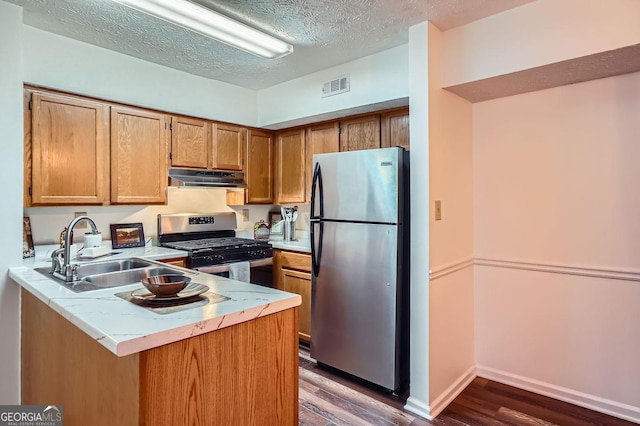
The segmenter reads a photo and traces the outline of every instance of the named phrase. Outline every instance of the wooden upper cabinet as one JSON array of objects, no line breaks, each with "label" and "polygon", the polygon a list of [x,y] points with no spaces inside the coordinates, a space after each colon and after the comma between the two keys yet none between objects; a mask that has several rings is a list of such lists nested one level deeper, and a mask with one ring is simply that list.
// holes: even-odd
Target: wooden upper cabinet
[{"label": "wooden upper cabinet", "polygon": [[374,114],[347,120],[340,121],[340,151],[348,151],[381,148],[380,129],[380,114]]},{"label": "wooden upper cabinet", "polygon": [[212,168],[226,170],[239,171],[243,171],[244,148],[246,137],[246,128],[219,123],[212,123]]},{"label": "wooden upper cabinet", "polygon": [[382,115],[381,124],[381,147],[392,147],[399,146],[409,150],[410,146],[409,129],[409,107],[387,112]]},{"label": "wooden upper cabinet", "polygon": [[305,177],[306,171],[306,164],[305,133],[304,128],[278,133],[276,137],[275,162],[274,204],[300,203],[304,203],[306,199],[306,181]]},{"label": "wooden upper cabinet", "polygon": [[145,110],[120,107],[111,107],[111,203],[142,204],[167,203],[166,191],[168,182],[167,170],[168,166],[167,146],[169,141],[166,115]]},{"label": "wooden upper cabinet", "polygon": [[206,169],[209,164],[209,122],[202,120],[183,117],[171,117],[171,165],[175,167],[185,167]]},{"label": "wooden upper cabinet", "polygon": [[31,164],[25,164],[25,171],[30,173],[30,185],[32,190],[31,201],[32,205],[69,204],[102,204],[108,201],[109,175],[108,116],[108,107],[100,103],[52,94],[33,93],[32,98],[31,125],[31,139],[25,131],[25,158],[31,157]]},{"label": "wooden upper cabinet", "polygon": [[245,178],[247,183],[246,198],[246,203],[265,204],[271,204],[273,201],[273,133],[257,130],[249,130],[247,139],[246,150],[246,159]]},{"label": "wooden upper cabinet", "polygon": [[311,202],[311,190],[313,170],[313,155],[317,154],[333,152],[338,152],[340,147],[339,143],[340,133],[339,122],[335,121],[318,125],[312,126],[306,128],[307,157],[306,166],[306,201]]}]

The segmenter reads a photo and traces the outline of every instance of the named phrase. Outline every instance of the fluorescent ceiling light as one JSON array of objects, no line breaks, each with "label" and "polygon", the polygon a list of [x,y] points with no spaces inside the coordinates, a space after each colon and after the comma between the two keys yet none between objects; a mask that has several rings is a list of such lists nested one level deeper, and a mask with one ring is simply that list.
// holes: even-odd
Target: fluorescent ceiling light
[{"label": "fluorescent ceiling light", "polygon": [[124,5],[214,39],[252,54],[272,59],[284,56],[293,52],[293,46],[269,35],[213,11],[184,0],[113,0]]}]

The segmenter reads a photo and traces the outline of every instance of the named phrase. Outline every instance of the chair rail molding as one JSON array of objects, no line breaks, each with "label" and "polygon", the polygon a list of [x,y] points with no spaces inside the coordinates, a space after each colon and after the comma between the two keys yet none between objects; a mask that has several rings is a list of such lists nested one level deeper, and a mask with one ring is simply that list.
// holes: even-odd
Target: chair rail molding
[{"label": "chair rail molding", "polygon": [[630,269],[607,267],[597,267],[555,264],[534,261],[501,259],[479,258],[475,258],[473,263],[478,266],[482,266],[524,270],[549,273],[583,276],[590,277],[631,281],[640,281],[640,271]]}]

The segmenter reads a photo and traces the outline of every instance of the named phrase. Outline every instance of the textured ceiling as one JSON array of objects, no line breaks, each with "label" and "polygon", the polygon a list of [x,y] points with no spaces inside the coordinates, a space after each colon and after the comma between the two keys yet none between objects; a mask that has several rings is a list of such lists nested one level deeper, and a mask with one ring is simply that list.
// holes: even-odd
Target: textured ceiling
[{"label": "textured ceiling", "polygon": [[408,39],[408,27],[428,19],[443,31],[530,2],[534,0],[228,0],[193,0],[198,3],[285,40],[294,45],[294,53],[283,58],[272,60],[262,59],[131,9],[110,0],[4,0],[24,7],[24,23],[33,27],[197,75],[257,90],[407,43]]}]

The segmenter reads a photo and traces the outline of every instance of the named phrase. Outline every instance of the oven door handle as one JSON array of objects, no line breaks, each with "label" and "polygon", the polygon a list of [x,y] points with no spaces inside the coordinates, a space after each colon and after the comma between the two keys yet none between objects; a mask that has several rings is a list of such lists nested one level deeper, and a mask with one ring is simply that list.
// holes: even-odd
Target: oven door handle
[{"label": "oven door handle", "polygon": [[[214,274],[228,272],[230,268],[231,263],[227,263],[225,264],[214,265],[208,266],[204,266],[192,269],[205,273]],[[273,265],[273,257],[250,261],[249,264],[250,268],[262,266]],[[239,263],[238,261],[233,263]]]}]

